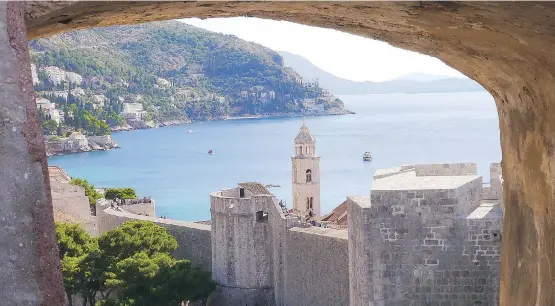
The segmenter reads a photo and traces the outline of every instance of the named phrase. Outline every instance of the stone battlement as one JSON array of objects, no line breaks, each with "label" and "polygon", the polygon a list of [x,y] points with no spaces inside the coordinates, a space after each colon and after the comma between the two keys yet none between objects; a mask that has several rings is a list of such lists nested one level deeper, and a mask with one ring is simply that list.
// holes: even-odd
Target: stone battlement
[{"label": "stone battlement", "polygon": [[[497,305],[499,285],[498,281],[501,243],[502,212],[499,205],[502,200],[494,194],[501,194],[501,183],[488,190],[488,199],[484,199],[482,177],[477,175],[475,164],[437,164],[399,167],[377,171],[370,197],[348,197],[348,221],[350,285],[350,305],[366,305],[378,302],[394,305],[415,305],[432,304],[463,305],[470,304]],[[500,180],[501,171],[498,164],[491,164],[492,180]]]},{"label": "stone battlement", "polygon": [[454,163],[450,164],[423,164],[415,165],[415,171],[417,176],[456,176],[473,175],[477,175],[477,165],[474,163]]}]

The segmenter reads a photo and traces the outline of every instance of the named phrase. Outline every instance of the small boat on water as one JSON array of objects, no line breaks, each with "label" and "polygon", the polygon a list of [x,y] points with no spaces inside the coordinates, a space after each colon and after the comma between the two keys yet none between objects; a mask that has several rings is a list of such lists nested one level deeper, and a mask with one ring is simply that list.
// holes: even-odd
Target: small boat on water
[{"label": "small boat on water", "polygon": [[186,133],[192,133],[193,131],[189,129],[187,129]]},{"label": "small boat on water", "polygon": [[209,149],[207,154],[212,155],[214,154],[213,150],[210,149],[210,151]]},{"label": "small boat on water", "polygon": [[372,156],[370,152],[365,152],[363,156],[363,161],[372,161]]}]

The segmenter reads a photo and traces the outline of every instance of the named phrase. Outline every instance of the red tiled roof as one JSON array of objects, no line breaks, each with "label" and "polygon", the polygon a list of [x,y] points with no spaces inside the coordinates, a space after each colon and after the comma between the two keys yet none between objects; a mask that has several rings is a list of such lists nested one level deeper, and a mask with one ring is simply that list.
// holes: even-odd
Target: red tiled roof
[{"label": "red tiled roof", "polygon": [[270,191],[262,184],[257,182],[244,182],[237,184],[241,187],[249,191],[255,195],[272,195]]},{"label": "red tiled roof", "polygon": [[347,225],[347,201],[344,201],[330,212],[330,213],[324,216],[320,219],[320,221],[324,221],[336,223],[338,225]]}]

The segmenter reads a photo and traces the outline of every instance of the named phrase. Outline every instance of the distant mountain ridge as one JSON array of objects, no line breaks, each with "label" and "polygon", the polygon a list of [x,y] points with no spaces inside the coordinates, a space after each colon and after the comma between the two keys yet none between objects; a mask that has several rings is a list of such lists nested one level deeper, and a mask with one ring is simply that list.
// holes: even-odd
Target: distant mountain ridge
[{"label": "distant mountain ridge", "polygon": [[417,73],[404,76],[390,81],[378,82],[372,82],[368,81],[362,82],[353,81],[338,77],[317,67],[304,57],[284,51],[278,51],[284,61],[284,65],[292,68],[305,79],[310,80],[318,78],[320,86],[328,89],[332,94],[341,95],[370,94],[403,93],[437,93],[460,92],[476,92],[485,90],[478,83],[468,78],[460,78]]}]

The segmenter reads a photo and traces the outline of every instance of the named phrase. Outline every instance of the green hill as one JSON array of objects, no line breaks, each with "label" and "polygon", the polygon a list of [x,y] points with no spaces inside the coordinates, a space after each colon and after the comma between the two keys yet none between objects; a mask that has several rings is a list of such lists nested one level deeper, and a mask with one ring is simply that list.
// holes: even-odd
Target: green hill
[{"label": "green hill", "polygon": [[[140,103],[147,114],[140,120],[153,121],[219,119],[231,116],[262,115],[321,115],[346,113],[342,101],[329,94],[317,84],[303,84],[301,78],[293,69],[285,67],[279,54],[259,45],[242,40],[234,36],[219,34],[200,29],[175,21],[82,30],[30,42],[30,51],[34,64],[34,81],[38,96],[55,103],[58,110],[64,110],[62,124],[66,130],[80,129],[91,133],[83,112],[112,126],[122,123],[121,115],[124,110],[124,103]],[[44,118],[50,119],[47,113]]]}]

